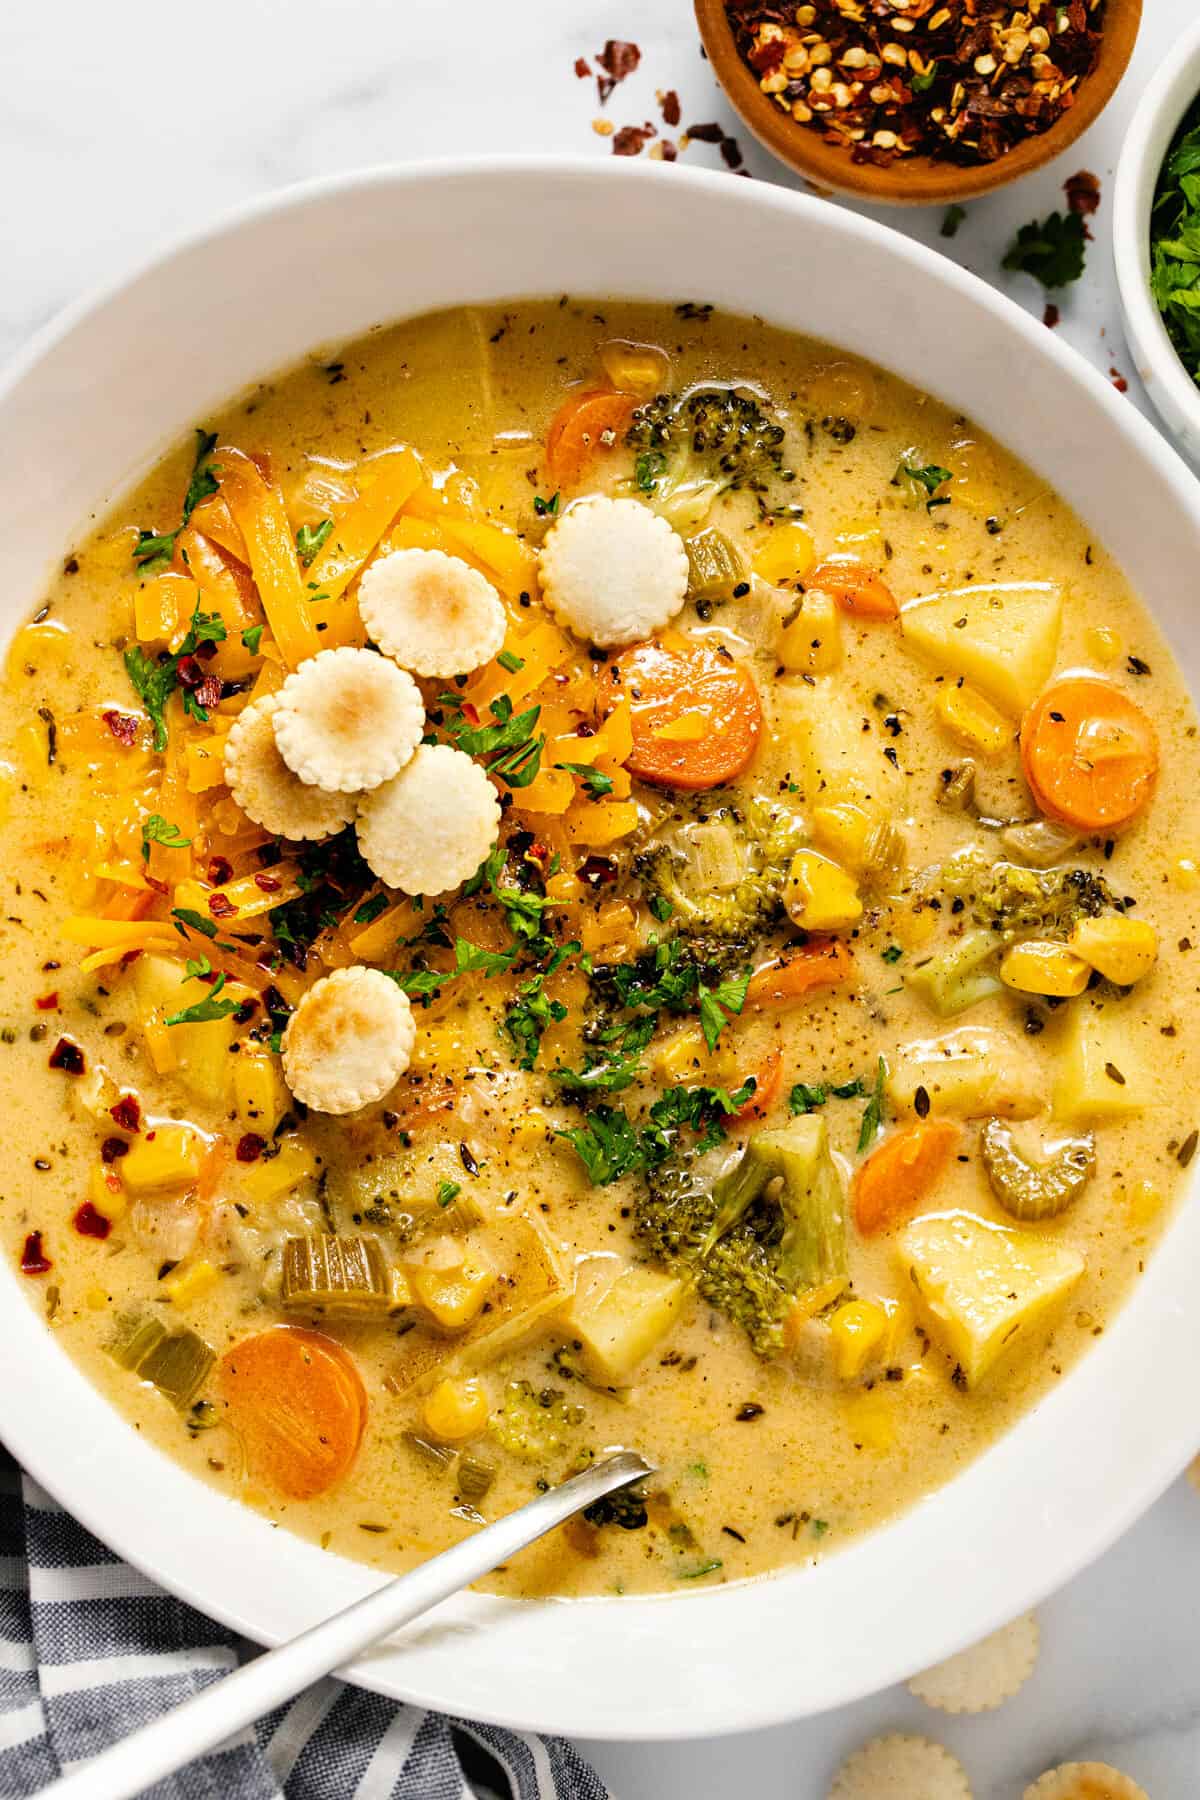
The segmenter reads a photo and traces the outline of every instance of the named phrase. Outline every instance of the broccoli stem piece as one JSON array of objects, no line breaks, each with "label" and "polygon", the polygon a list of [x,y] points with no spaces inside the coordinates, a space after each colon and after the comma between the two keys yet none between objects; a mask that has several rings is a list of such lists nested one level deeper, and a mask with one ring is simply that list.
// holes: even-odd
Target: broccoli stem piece
[{"label": "broccoli stem piece", "polygon": [[811,1114],[800,1116],[785,1127],[758,1133],[751,1138],[740,1162],[713,1186],[718,1208],[701,1253],[702,1257],[744,1216],[748,1208],[779,1180],[777,1202],[783,1218],[783,1230],[778,1249],[777,1270],[784,1285],[794,1294],[805,1289],[819,1289],[835,1281],[843,1285],[848,1274],[845,1214],[841,1183],[829,1151],[825,1120]]}]

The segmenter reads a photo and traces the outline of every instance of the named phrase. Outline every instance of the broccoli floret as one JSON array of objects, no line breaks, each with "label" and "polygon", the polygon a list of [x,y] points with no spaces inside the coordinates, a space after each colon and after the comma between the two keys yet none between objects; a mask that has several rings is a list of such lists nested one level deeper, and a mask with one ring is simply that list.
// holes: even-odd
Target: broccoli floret
[{"label": "broccoli floret", "polygon": [[608,1495],[584,1509],[583,1517],[592,1525],[598,1527],[613,1525],[625,1530],[642,1529],[649,1523],[645,1491],[638,1483]]},{"label": "broccoli floret", "polygon": [[636,453],[634,485],[680,532],[689,532],[701,525],[718,496],[733,489],[766,494],[774,483],[794,480],[793,472],[783,467],[784,429],[771,418],[763,402],[751,392],[731,387],[705,386],[681,396],[661,394],[635,410],[625,441]]},{"label": "broccoli floret", "polygon": [[714,805],[709,795],[701,830],[726,834],[730,869],[736,876],[733,885],[717,889],[696,850],[696,840],[678,831],[648,846],[635,857],[634,870],[649,900],[662,902],[673,929],[691,940],[741,941],[744,949],[751,949],[782,913],[782,898],[792,858],[804,840],[803,822],[790,809],[754,798],[744,809],[731,804]]},{"label": "broccoli floret", "polygon": [[584,1421],[586,1415],[582,1407],[566,1400],[562,1391],[555,1388],[535,1389],[529,1381],[522,1379],[508,1384],[501,1408],[490,1419],[488,1429],[501,1445],[513,1455],[532,1462],[546,1462],[565,1448],[572,1434]]},{"label": "broccoli floret", "polygon": [[1041,871],[1004,861],[994,862],[982,850],[967,850],[943,865],[938,883],[943,894],[964,902],[976,922],[1000,933],[1008,941],[1033,935],[1064,940],[1081,918],[1094,918],[1110,908],[1120,908],[1120,903],[1101,874],[1082,868]]},{"label": "broccoli floret", "polygon": [[737,1162],[714,1180],[705,1177],[703,1161],[675,1158],[649,1174],[644,1194],[634,1204],[635,1233],[653,1256],[690,1276],[702,1296],[746,1331],[756,1352],[766,1357],[782,1348],[787,1318],[797,1300],[817,1309],[840,1293],[847,1276],[845,1208],[841,1182],[830,1154],[824,1121],[807,1114],[780,1130],[756,1133]]}]

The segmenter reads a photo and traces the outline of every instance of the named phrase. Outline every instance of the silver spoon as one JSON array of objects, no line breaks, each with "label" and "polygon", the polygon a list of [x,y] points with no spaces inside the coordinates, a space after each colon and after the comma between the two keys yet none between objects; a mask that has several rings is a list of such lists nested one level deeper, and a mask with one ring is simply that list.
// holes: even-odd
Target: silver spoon
[{"label": "silver spoon", "polygon": [[265,1653],[41,1790],[39,1800],[129,1800],[161,1779],[235,1735],[239,1731],[482,1576],[585,1507],[655,1469],[638,1453],[620,1450],[585,1470],[275,1649]]}]

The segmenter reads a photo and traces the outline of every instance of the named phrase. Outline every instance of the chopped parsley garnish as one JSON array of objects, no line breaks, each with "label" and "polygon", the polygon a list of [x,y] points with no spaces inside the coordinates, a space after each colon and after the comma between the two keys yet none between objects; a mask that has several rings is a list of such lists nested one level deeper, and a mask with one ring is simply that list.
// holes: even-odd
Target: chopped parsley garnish
[{"label": "chopped parsley garnish", "polygon": [[935,464],[918,464],[912,460],[913,453],[909,452],[901,459],[892,482],[893,486],[905,486],[917,501],[923,500],[928,511],[950,503],[950,496],[939,496],[937,490],[952,478],[952,471]]},{"label": "chopped parsley garnish", "polygon": [[241,634],[241,642],[251,655],[259,654],[260,644],[264,629],[264,625],[260,624],[243,630]]},{"label": "chopped parsley garnish", "polygon": [[539,517],[552,517],[558,514],[560,502],[560,494],[556,492],[548,500],[539,495],[535,495],[533,502],[535,515]]},{"label": "chopped parsley garnish", "polygon": [[332,531],[334,523],[333,518],[325,517],[315,526],[301,525],[296,532],[296,547],[301,566],[308,569]]},{"label": "chopped parsley garnish", "polygon": [[226,983],[226,976],[222,973],[217,978],[207,996],[179,1013],[166,1018],[165,1023],[168,1027],[190,1023],[212,1022],[223,1019],[238,1011],[241,1001],[218,998]]},{"label": "chopped parsley garnish", "polygon": [[1077,280],[1083,273],[1086,254],[1086,233],[1083,215],[1073,212],[1062,213],[1053,212],[1042,222],[1033,221],[1021,227],[1002,262],[1004,270],[1024,272],[1034,276],[1046,290],[1061,287]]},{"label": "chopped parsley garnish", "polygon": [[167,848],[183,848],[191,846],[192,840],[182,834],[178,826],[155,812],[143,821],[141,854],[144,861],[149,862],[152,843],[157,843]]},{"label": "chopped parsley garnish", "polygon": [[364,901],[357,909],[353,916],[353,924],[365,925],[372,922],[387,910],[389,903],[387,895],[381,892]]},{"label": "chopped parsley garnish", "polygon": [[598,1102],[588,1108],[584,1126],[555,1133],[573,1145],[594,1185],[604,1186],[627,1174],[658,1168],[671,1153],[680,1129],[694,1130],[701,1138],[696,1147],[701,1152],[723,1141],[725,1119],[743,1107],[754,1093],[755,1083],[750,1079],[731,1094],[723,1088],[703,1086],[669,1088],[649,1109],[647,1125],[639,1128],[621,1108]]},{"label": "chopped parsley garnish", "polygon": [[186,929],[191,929],[210,939],[216,938],[218,928],[216,922],[193,909],[185,908],[174,908],[171,917],[177,922],[175,927],[182,937],[186,935]]},{"label": "chopped parsley garnish", "polygon": [[667,459],[664,453],[658,450],[649,450],[638,455],[635,462],[634,477],[636,486],[643,494],[653,494],[659,478],[667,468]]},{"label": "chopped parsley garnish", "polygon": [[501,695],[489,705],[494,722],[490,725],[472,725],[463,714],[457,696],[447,696],[458,710],[455,716],[447,717],[445,727],[456,747],[466,754],[481,758],[489,775],[516,789],[527,787],[538,775],[545,737],[533,735],[542,709],[536,705],[516,715],[510,696]]},{"label": "chopped parsley garnish", "polygon": [[821,1084],[808,1084],[802,1082],[794,1084],[789,1093],[789,1111],[794,1116],[806,1114],[825,1104],[829,1095],[829,1089]]},{"label": "chopped parsley garnish", "polygon": [[455,1200],[462,1191],[460,1183],[447,1180],[442,1180],[438,1185],[436,1192],[436,1202],[439,1207],[446,1208]]},{"label": "chopped parsley garnish", "polygon": [[185,495],[180,523],[173,532],[157,534],[141,530],[132,556],[139,571],[145,575],[158,574],[170,564],[174,556],[176,539],[187,526],[195,508],[219,490],[219,469],[209,463],[208,459],[216,444],[216,434],[195,428],[196,446],[192,473]]},{"label": "chopped parsley garnish", "polygon": [[[160,753],[167,747],[165,709],[170,696],[180,684],[178,669],[185,658],[193,657],[201,644],[219,644],[228,637],[220,612],[208,613],[202,612],[199,593],[189,628],[177,651],[152,660],[138,645],[130,646],[124,653],[125,668],[154,728],[154,749]],[[207,722],[208,710],[193,691],[185,688],[183,703],[186,712],[200,722]]]},{"label": "chopped parsley garnish", "polygon": [[497,663],[510,674],[514,674],[520,671],[525,665],[524,659],[509,650],[502,650],[496,657]]},{"label": "chopped parsley garnish", "polygon": [[544,976],[538,973],[520,987],[518,1000],[506,1010],[502,1022],[502,1030],[509,1039],[516,1053],[518,1068],[532,1070],[536,1061],[542,1036],[551,1023],[559,1022],[567,1016],[567,1008],[562,1002],[549,999],[544,992]]},{"label": "chopped parsley garnish", "polygon": [[890,944],[881,953],[882,960],[891,965],[896,964],[903,957],[903,950],[900,945]]},{"label": "chopped parsley garnish", "polygon": [[750,978],[748,973],[742,976],[722,981],[714,990],[701,983],[697,985],[701,1026],[710,1055],[714,1051],[722,1030],[728,1025],[730,1015],[740,1015],[744,1006]]},{"label": "chopped parsley garnish", "polygon": [[966,209],[958,204],[951,204],[944,212],[940,227],[940,234],[943,238],[952,239],[956,236],[960,226],[967,217]]},{"label": "chopped parsley garnish", "polygon": [[670,917],[674,909],[672,901],[661,895],[655,895],[650,902],[650,910],[655,919],[661,923],[665,923]]},{"label": "chopped parsley garnish", "polygon": [[612,777],[587,764],[571,763],[557,763],[554,768],[563,770],[580,778],[589,797],[599,799],[612,793],[614,784]]}]

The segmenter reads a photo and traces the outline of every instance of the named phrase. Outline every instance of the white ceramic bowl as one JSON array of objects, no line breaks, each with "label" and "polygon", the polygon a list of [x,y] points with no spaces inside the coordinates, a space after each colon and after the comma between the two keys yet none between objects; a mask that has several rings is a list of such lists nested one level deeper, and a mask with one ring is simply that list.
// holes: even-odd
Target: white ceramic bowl
[{"label": "white ceramic bowl", "polygon": [[1189,375],[1172,344],[1151,293],[1149,241],[1151,207],[1164,158],[1185,113],[1200,92],[1200,20],[1181,39],[1146,88],[1129,125],[1121,151],[1114,193],[1113,230],[1114,257],[1125,332],[1141,379],[1162,418],[1192,460],[1200,463],[1200,387]]},{"label": "white ceramic bowl", "polygon": [[[771,186],[678,169],[527,160],[378,171],[298,189],[246,210],[69,314],[33,344],[0,388],[0,437],[8,447],[0,597],[7,629],[37,603],[48,570],[106,504],[195,422],[247,383],[382,322],[448,303],[563,292],[713,302],[826,338],[885,365],[982,422],[1048,478],[1095,528],[1161,620],[1195,687],[1200,655],[1188,580],[1200,561],[1200,487],[1148,424],[1054,335],[948,260],[849,212]],[[1195,1409],[1179,1398],[1200,1360],[1200,1208],[1185,1207],[1126,1309],[1070,1377],[969,1471],[885,1529],[811,1568],[761,1582],[666,1598],[520,1602],[466,1595],[355,1667],[352,1677],[383,1692],[484,1719],[593,1737],[698,1736],[778,1722],[847,1702],[945,1656],[1044,1596],[1113,1540],[1179,1471],[1195,1448]],[[101,1539],[177,1594],[260,1642],[278,1641],[369,1589],[379,1577],[293,1538],[197,1482],[138,1438],[67,1361],[7,1261],[0,1272],[0,1367],[4,1367],[3,1435],[18,1459]]]}]

